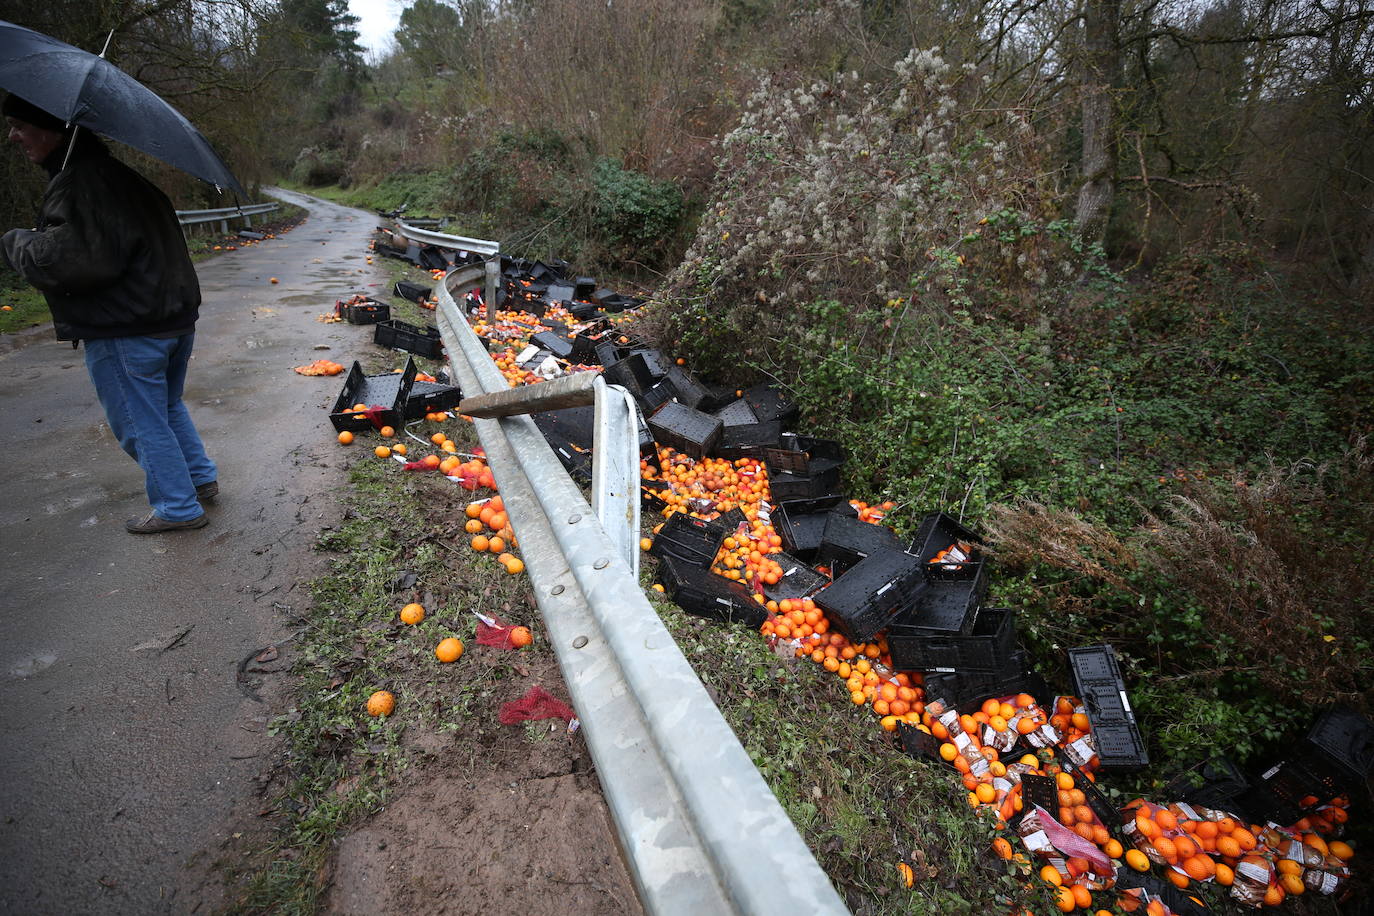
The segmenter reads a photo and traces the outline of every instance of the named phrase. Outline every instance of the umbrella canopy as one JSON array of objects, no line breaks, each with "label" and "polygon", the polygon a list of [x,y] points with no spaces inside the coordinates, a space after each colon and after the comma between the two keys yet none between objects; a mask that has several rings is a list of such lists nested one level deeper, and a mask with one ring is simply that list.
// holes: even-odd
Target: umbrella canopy
[{"label": "umbrella canopy", "polygon": [[232,173],[199,131],[167,102],[103,58],[29,29],[0,20],[0,85],[58,118],[120,141],[212,184],[248,196]]}]

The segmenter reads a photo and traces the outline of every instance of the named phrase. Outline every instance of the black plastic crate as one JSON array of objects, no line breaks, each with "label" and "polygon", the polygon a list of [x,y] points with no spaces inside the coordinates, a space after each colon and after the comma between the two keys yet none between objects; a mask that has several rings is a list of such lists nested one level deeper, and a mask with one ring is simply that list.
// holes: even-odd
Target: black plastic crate
[{"label": "black plastic crate", "polygon": [[771,559],[778,563],[782,570],[782,575],[778,583],[773,585],[766,584],[762,586],[765,597],[777,601],[807,597],[828,583],[829,579],[798,558],[785,553],[770,554]]},{"label": "black plastic crate", "polygon": [[778,447],[766,450],[763,454],[763,459],[770,476],[779,473],[785,473],[797,475],[806,475],[808,471],[808,456],[802,451],[782,447],[780,442]]},{"label": "black plastic crate", "polygon": [[336,313],[349,323],[357,325],[372,324],[391,319],[390,306],[369,298],[364,301],[351,303],[340,301],[336,302]]},{"label": "black plastic crate", "polygon": [[1298,756],[1286,759],[1266,770],[1247,789],[1236,796],[1235,803],[1240,812],[1256,823],[1272,822],[1287,828],[1307,814],[1350,790],[1351,786],[1344,774],[1320,759],[1300,752]]},{"label": "black plastic crate", "polygon": [[815,480],[809,476],[778,472],[769,472],[768,478],[770,500],[776,502],[814,498],[833,493],[835,489],[823,485],[823,482]]},{"label": "black plastic crate", "polygon": [[913,635],[895,624],[889,627],[888,640],[893,666],[901,670],[920,670],[924,671],[994,673],[1005,671],[1011,663],[1015,648],[1014,610],[1007,608],[978,608],[969,635],[927,636]]},{"label": "black plastic crate", "polygon": [[816,556],[817,565],[826,565],[838,570],[846,569],[879,551],[900,552],[907,556],[899,539],[892,530],[884,526],[872,524],[844,514],[833,513],[828,515]]},{"label": "black plastic crate", "polygon": [[941,742],[928,732],[900,720],[897,724],[897,736],[901,746],[906,753],[913,757],[941,760],[939,748]]},{"label": "black plastic crate", "polygon": [[763,384],[747,389],[742,396],[758,419],[762,421],[775,420],[789,426],[797,420],[798,412],[796,405],[773,385]]},{"label": "black plastic crate", "polygon": [[767,611],[753,599],[750,591],[742,584],[668,556],[659,563],[658,576],[667,596],[689,614],[728,623],[739,623],[757,629],[767,618]]},{"label": "black plastic crate", "polygon": [[530,343],[548,351],[554,356],[561,359],[569,359],[573,357],[576,348],[575,339],[559,334],[551,330],[537,333],[531,336]]},{"label": "black plastic crate", "polygon": [[971,631],[976,613],[986,592],[986,575],[981,575],[976,579],[967,581],[925,580],[894,625],[902,627],[901,634],[908,636],[939,637],[954,635],[966,635]]},{"label": "black plastic crate", "polygon": [[1067,770],[1075,780],[1075,786],[1083,791],[1087,805],[1114,837],[1122,838],[1121,830],[1125,822],[1120,808],[1112,802],[1080,768],[1074,766],[1066,760],[1064,762]]},{"label": "black plastic crate", "polygon": [[649,552],[660,559],[671,557],[687,564],[703,569],[710,566],[721,547],[726,534],[721,526],[677,511],[668,518],[654,538]]},{"label": "black plastic crate", "polygon": [[1008,673],[999,675],[965,673],[926,674],[923,685],[927,706],[935,699],[964,713],[973,713],[988,698],[1003,698],[1022,693],[1030,693],[1040,704],[1048,704],[1052,698],[1052,692],[1044,680],[1038,673],[1026,670],[1024,653],[1017,652]]},{"label": "black plastic crate", "polygon": [[415,382],[416,368],[409,356],[402,372],[370,376],[364,375],[359,363],[355,361],[346,376],[343,388],[331,409],[330,420],[336,430],[362,431],[373,429],[373,425],[366,416],[350,412],[349,408],[358,403],[386,408],[380,415],[382,424],[397,427],[402,425],[408,397]]},{"label": "black plastic crate", "polygon": [[848,570],[845,574],[814,594],[813,599],[826,613],[833,627],[854,642],[868,642],[885,627],[909,598],[911,590],[921,581],[920,560],[912,555],[900,550],[879,549]]},{"label": "black plastic crate", "polygon": [[971,549],[967,560],[960,562],[932,562],[941,552],[958,543],[973,545],[980,541],[976,533],[945,513],[934,513],[923,518],[912,544],[911,551],[921,557],[926,564],[926,576],[931,579],[972,579],[978,576],[984,560],[979,550]]},{"label": "black plastic crate", "polygon": [[[1147,873],[1140,873],[1124,866],[1118,870],[1116,878],[1116,891],[1138,888],[1157,898],[1176,916],[1205,916],[1211,911],[1199,897],[1178,888],[1166,881],[1158,879]],[[1145,906],[1143,901],[1138,911],[1145,912]]]},{"label": "black plastic crate", "polygon": [[667,505],[664,495],[671,492],[671,487],[666,481],[658,480],[646,480],[641,478],[641,496],[644,504],[654,510],[660,510]]},{"label": "black plastic crate", "polygon": [[731,460],[742,458],[753,458],[759,456],[764,449],[776,446],[782,432],[782,425],[774,420],[769,422],[723,426],[721,438],[714,452],[715,456]]},{"label": "black plastic crate", "polygon": [[1161,795],[1166,798],[1226,811],[1235,811],[1235,799],[1250,788],[1250,780],[1236,764],[1223,755],[1201,760],[1169,781]]},{"label": "black plastic crate", "polygon": [[668,402],[658,409],[648,420],[648,424],[657,442],[670,447],[692,458],[700,459],[711,453],[718,443],[724,427],[719,419],[676,402]]},{"label": "black plastic crate", "polygon": [[[726,428],[733,426],[751,425],[759,423],[759,419],[744,399],[738,398],[714,411],[714,415],[721,419]],[[705,405],[698,405],[699,409],[705,409]]]},{"label": "black plastic crate", "polygon": [[533,414],[531,418],[564,468],[575,481],[585,484],[590,482],[592,471],[592,448],[594,425],[594,407],[587,406],[561,409]]},{"label": "black plastic crate", "polygon": [[1305,742],[1335,768],[1346,776],[1353,787],[1365,781],[1374,767],[1374,723],[1350,707],[1336,706],[1322,712],[1306,736]]},{"label": "black plastic crate", "polygon": [[443,346],[438,328],[432,326],[420,327],[397,320],[391,319],[376,323],[374,331],[374,342],[380,346],[406,351],[428,358],[437,360],[443,358]]},{"label": "black plastic crate", "polygon": [[1024,774],[1021,778],[1023,810],[1028,811],[1037,806],[1042,807],[1053,819],[1058,820],[1059,803],[1056,780],[1050,776],[1039,776],[1032,774]]},{"label": "black plastic crate", "polygon": [[707,400],[709,393],[707,389],[688,372],[680,367],[673,365],[668,367],[663,379],[671,388],[674,392],[674,398],[685,405],[694,409],[700,409],[703,402]]},{"label": "black plastic crate", "polygon": [[1148,755],[1128,700],[1124,682],[1111,645],[1103,644],[1067,650],[1078,697],[1084,704],[1091,726],[1093,740],[1101,766],[1105,769],[1130,769],[1148,765]]},{"label": "black plastic crate", "polygon": [[410,419],[419,419],[427,413],[450,410],[457,407],[463,399],[463,393],[459,387],[442,383],[416,380],[413,384],[405,406],[405,418]]},{"label": "black plastic crate", "polygon": [[833,495],[817,499],[808,499],[792,501],[779,501],[773,506],[770,522],[781,539],[784,549],[794,555],[809,560],[814,558],[820,546],[829,513],[835,512],[853,517],[857,513],[842,496]]}]

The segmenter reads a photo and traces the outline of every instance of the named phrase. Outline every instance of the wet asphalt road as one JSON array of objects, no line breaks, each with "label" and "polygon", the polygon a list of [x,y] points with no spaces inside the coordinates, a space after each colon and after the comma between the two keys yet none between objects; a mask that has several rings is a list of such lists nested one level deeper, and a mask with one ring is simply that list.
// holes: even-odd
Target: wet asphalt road
[{"label": "wet asphalt road", "polygon": [[314,200],[308,220],[284,236],[198,264],[204,299],[185,399],[220,473],[221,495],[201,530],[144,536],[126,534],[123,520],[147,512],[141,473],[110,436],[80,352],[53,340],[49,332],[0,357],[0,483],[0,554],[5,581],[0,611],[0,912],[31,914],[210,912],[219,902],[206,878],[236,813],[253,806],[252,779],[262,768],[273,696],[283,686],[282,659],[242,678],[240,662],[288,638],[314,568],[310,548],[321,526],[332,522],[331,491],[340,482],[339,450],[324,413],[342,386],[341,378],[301,378],[290,369],[324,356],[348,365],[370,329],[316,321],[342,295],[375,289],[382,272],[365,264],[366,245],[375,217]]}]

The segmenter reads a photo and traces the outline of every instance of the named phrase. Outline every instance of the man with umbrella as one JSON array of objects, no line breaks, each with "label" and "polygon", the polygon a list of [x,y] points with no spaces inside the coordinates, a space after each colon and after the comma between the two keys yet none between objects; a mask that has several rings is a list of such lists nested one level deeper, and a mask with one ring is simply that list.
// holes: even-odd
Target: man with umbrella
[{"label": "man with umbrella", "polygon": [[216,465],[208,457],[182,398],[201,297],[198,281],[171,203],[163,193],[135,171],[114,158],[93,132],[75,127],[13,93],[0,106],[9,128],[9,140],[50,175],[36,230],[12,229],[0,239],[0,253],[15,270],[46,295],[58,339],[85,343],[87,367],[116,439],[144,470],[151,514],[126,521],[126,530],[136,534],[201,528],[208,522],[202,503],[218,494]]}]

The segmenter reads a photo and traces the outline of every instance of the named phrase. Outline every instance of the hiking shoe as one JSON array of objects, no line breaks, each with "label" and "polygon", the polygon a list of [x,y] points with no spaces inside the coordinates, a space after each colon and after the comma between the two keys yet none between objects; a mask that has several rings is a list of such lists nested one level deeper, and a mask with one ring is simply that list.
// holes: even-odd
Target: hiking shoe
[{"label": "hiking shoe", "polygon": [[219,492],[219,487],[217,481],[211,481],[197,486],[195,489],[198,500],[203,503],[214,500]]},{"label": "hiking shoe", "polygon": [[203,513],[198,517],[183,521],[169,521],[158,517],[155,513],[151,513],[147,518],[134,518],[126,521],[125,529],[131,533],[143,534],[182,530],[197,529],[205,526],[208,522],[207,516]]}]

